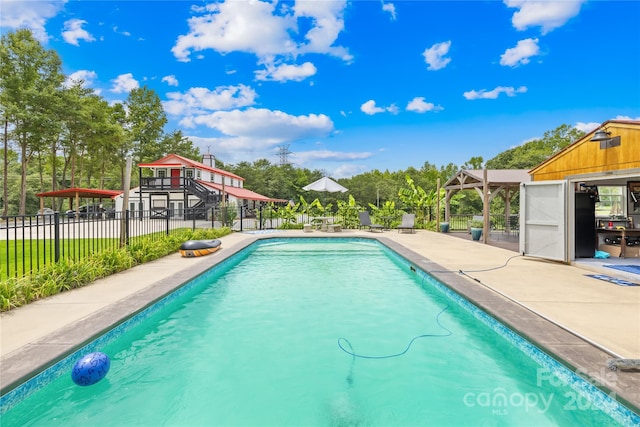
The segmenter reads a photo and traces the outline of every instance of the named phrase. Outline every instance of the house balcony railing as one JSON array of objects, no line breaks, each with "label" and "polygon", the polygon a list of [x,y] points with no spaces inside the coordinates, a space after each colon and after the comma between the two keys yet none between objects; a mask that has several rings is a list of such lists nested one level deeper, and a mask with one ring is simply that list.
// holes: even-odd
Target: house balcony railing
[{"label": "house balcony railing", "polygon": [[185,186],[185,177],[142,177],[140,183],[140,187],[141,191],[149,192],[158,191],[180,191],[184,190]]}]

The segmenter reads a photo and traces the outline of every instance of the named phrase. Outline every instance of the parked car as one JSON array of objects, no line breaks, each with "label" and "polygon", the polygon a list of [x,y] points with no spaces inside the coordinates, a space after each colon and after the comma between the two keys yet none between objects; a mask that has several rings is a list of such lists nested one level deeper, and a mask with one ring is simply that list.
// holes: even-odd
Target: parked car
[{"label": "parked car", "polygon": [[37,218],[38,223],[39,222],[45,222],[52,223],[54,220],[54,216],[53,216],[55,212],[53,209],[49,208],[45,208],[38,210],[37,214],[38,216],[42,216],[42,218]]},{"label": "parked car", "polygon": [[[98,205],[83,205],[78,208],[78,213],[80,218],[102,218],[105,209]],[[69,218],[76,218],[76,210],[67,210],[65,214]]]}]

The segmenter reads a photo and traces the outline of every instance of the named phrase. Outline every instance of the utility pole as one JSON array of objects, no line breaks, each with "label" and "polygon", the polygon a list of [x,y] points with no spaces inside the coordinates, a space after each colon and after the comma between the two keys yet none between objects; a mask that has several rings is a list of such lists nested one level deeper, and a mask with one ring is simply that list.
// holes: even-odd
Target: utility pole
[{"label": "utility pole", "polygon": [[289,164],[288,155],[292,154],[289,150],[289,144],[285,144],[287,145],[283,145],[279,146],[278,153],[280,166],[284,166]]}]

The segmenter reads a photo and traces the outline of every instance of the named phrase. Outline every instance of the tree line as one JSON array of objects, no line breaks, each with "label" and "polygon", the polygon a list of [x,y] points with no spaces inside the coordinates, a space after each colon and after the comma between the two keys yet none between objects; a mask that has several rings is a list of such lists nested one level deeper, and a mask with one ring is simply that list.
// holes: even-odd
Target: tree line
[{"label": "tree line", "polygon": [[[69,81],[62,71],[62,63],[56,51],[45,49],[27,28],[4,34],[0,41],[0,106],[3,145],[1,215],[34,213],[40,208],[35,193],[73,187],[121,189],[124,178],[126,157],[131,154],[134,164],[151,162],[172,153],[196,160],[201,160],[200,150],[178,129],[166,131],[167,119],[159,96],[146,86],[131,90],[124,102],[110,104],[91,89],[85,88],[83,81]],[[485,166],[491,169],[532,168],[583,135],[581,131],[565,124],[545,133],[544,137],[508,150],[487,161],[477,155],[462,165],[435,166],[427,161],[419,169],[412,167],[396,172],[374,170],[337,181],[349,189],[349,194],[364,205],[381,206],[387,203],[407,204],[407,191],[424,192],[423,199],[433,196],[438,180],[443,184],[461,168],[479,169]],[[266,159],[229,165],[219,161],[216,166],[246,178],[245,187],[273,198],[296,199],[303,194],[309,197],[301,188],[324,175],[322,171],[275,164]],[[455,199],[456,213],[472,213],[481,211],[482,203],[474,192],[464,192]],[[322,194],[324,204],[347,200],[347,194]],[[53,206],[53,201],[47,201],[48,207],[61,211],[63,205]],[[132,175],[132,185],[137,185],[137,172]]]}]

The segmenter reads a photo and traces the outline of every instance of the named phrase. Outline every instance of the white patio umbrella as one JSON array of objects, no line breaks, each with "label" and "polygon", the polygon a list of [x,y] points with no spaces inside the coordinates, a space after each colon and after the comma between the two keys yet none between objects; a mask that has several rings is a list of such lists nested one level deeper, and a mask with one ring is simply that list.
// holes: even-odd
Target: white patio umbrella
[{"label": "white patio umbrella", "polygon": [[348,189],[327,177],[324,177],[320,179],[302,188],[302,189],[306,191],[333,192],[344,192],[348,191]]}]

